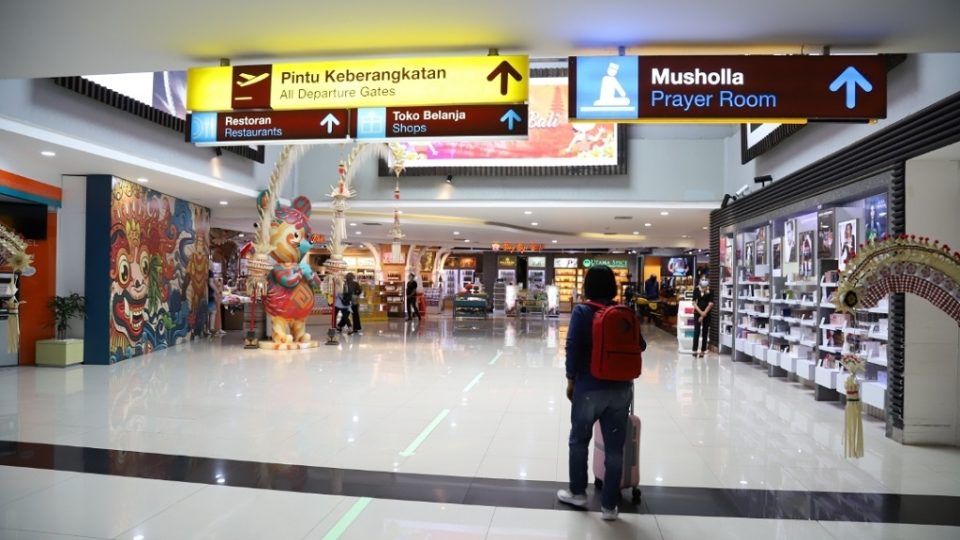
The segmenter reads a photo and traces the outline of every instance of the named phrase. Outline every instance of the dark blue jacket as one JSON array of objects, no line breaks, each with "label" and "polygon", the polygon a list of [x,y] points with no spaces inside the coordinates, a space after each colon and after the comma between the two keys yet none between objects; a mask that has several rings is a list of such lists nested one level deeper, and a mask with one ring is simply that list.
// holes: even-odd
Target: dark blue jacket
[{"label": "dark blue jacket", "polygon": [[566,344],[566,378],[575,380],[574,390],[575,394],[604,389],[622,389],[632,387],[632,381],[608,381],[596,379],[590,372],[590,364],[592,348],[592,326],[595,310],[591,307],[584,304],[579,304],[573,309],[568,329]]}]

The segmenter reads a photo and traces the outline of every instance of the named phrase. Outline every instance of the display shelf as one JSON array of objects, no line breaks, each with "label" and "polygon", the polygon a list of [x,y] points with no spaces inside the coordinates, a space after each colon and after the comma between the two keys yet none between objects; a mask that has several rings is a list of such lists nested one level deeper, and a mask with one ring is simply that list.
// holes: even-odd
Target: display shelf
[{"label": "display shelf", "polygon": [[817,366],[815,370],[815,377],[814,381],[820,386],[830,389],[836,389],[838,376],[842,373],[840,368],[829,368],[821,366]]},{"label": "display shelf", "polygon": [[815,377],[815,371],[816,366],[814,361],[803,359],[796,359],[796,373],[799,378],[809,381],[814,381]]},{"label": "display shelf", "polygon": [[835,305],[829,302],[824,302],[819,303],[819,307],[825,309],[835,310],[836,309]]},{"label": "display shelf", "polygon": [[874,340],[887,341],[888,339],[888,335],[887,333],[873,332],[868,332],[867,337]]},{"label": "display shelf", "polygon": [[834,346],[820,345],[818,348],[819,351],[832,353],[837,354],[841,354],[843,351],[843,347]]},{"label": "display shelf", "polygon": [[887,356],[867,356],[867,362],[878,366],[887,367],[888,365]]},{"label": "display shelf", "polygon": [[878,381],[864,381],[861,385],[861,398],[865,404],[881,409],[885,409],[886,384]]},{"label": "display shelf", "polygon": [[817,345],[816,340],[808,340],[800,339],[799,342],[802,345],[813,348],[817,347]]},{"label": "display shelf", "polygon": [[721,307],[720,311],[723,313],[732,313],[735,311],[731,308],[723,307]]},{"label": "display shelf", "polygon": [[843,327],[843,333],[847,335],[866,336],[868,333],[867,329],[852,327]]},{"label": "display shelf", "polygon": [[800,323],[799,321],[800,326],[807,327],[816,327],[817,323],[815,319],[800,319]]}]

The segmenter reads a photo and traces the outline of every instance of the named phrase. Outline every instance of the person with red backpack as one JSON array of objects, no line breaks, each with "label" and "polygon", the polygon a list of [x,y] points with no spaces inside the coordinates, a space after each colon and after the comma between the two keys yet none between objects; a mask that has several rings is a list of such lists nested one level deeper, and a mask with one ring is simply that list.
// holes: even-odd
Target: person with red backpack
[{"label": "person with red backpack", "polygon": [[641,351],[647,347],[640,333],[640,322],[631,308],[613,303],[618,292],[615,277],[610,267],[599,265],[590,268],[585,276],[583,292],[589,302],[574,307],[569,324],[566,345],[566,393],[572,404],[569,443],[569,489],[560,489],[557,494],[559,501],[584,508],[587,504],[586,489],[588,481],[587,469],[588,451],[594,425],[598,420],[606,449],[604,457],[605,467],[601,500],[602,519],[613,520],[617,518],[624,458],[623,454],[629,413],[633,398],[633,379],[639,376],[641,367]]}]

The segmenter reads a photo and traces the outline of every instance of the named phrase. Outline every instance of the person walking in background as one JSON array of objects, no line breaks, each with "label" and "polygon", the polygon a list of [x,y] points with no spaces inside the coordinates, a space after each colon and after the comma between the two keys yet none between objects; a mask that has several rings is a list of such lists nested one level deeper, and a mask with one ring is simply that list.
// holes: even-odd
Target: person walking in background
[{"label": "person walking in background", "polygon": [[422,318],[417,305],[417,293],[418,285],[415,274],[411,273],[409,276],[406,287],[407,320],[412,321],[415,314],[418,321]]},{"label": "person walking in background", "polygon": [[[693,297],[695,315],[694,320],[694,330],[692,351],[694,356],[698,356],[702,358],[708,350],[708,342],[710,318],[709,318],[713,305],[713,295],[709,288],[709,282],[706,276],[702,276],[698,288],[694,290]],[[701,336],[702,331],[702,341],[699,354],[698,353],[698,342]]]},{"label": "person walking in background", "polygon": [[[644,298],[649,302],[656,302],[659,300],[660,292],[660,288],[655,274],[651,274],[649,278],[644,283]],[[645,306],[646,313],[648,322],[653,322],[653,314],[651,310],[648,306]]]},{"label": "person walking in background", "polygon": [[[591,373],[592,331],[595,308],[581,303],[572,310],[566,342],[566,395],[572,404],[569,443],[569,488],[559,490],[557,496],[560,501],[575,506],[586,507],[587,470],[588,450],[595,422],[599,421],[606,451],[604,457],[605,475],[601,499],[602,519],[613,520],[617,518],[625,440],[630,404],[633,398],[633,381],[610,381],[597,379]],[[583,294],[590,301],[610,306],[617,294],[617,287],[613,271],[607,266],[599,265],[589,268],[584,280]]]},{"label": "person walking in background", "polygon": [[349,290],[352,294],[351,302],[352,322],[352,332],[363,335],[359,311],[359,301],[363,292],[362,288],[356,280],[355,276],[352,272],[348,272],[345,277],[345,289]]},{"label": "person walking in background", "polygon": [[350,319],[352,310],[352,292],[347,288],[347,284],[345,283],[343,288],[339,293],[335,295],[335,302],[334,306],[339,316],[339,320],[337,324],[337,330],[342,333],[344,326],[349,326],[348,334],[353,332]]}]

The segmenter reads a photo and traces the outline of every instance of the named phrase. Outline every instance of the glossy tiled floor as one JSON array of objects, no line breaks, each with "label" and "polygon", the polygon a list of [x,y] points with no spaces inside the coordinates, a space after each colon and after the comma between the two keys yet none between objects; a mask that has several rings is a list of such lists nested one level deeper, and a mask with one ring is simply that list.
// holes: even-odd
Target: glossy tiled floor
[{"label": "glossy tiled floor", "polygon": [[[276,353],[242,350],[237,340],[197,342],[109,367],[91,366],[64,370],[24,368],[0,370],[0,439],[178,455],[406,473],[566,482],[568,404],[562,393],[565,321],[514,320],[462,321],[441,318],[408,327],[399,323],[367,324],[365,336],[344,337],[339,347],[325,347],[312,352]],[[61,538],[57,534],[105,538],[349,538],[621,538],[793,538],[956,538],[960,530],[933,526],[626,514],[618,524],[600,523],[597,514],[485,506],[468,506],[297,493],[9,467],[0,468],[0,538]],[[866,419],[866,458],[852,462],[841,458],[842,409],[836,404],[814,402],[811,391],[715,354],[704,359],[677,355],[675,338],[650,327],[643,375],[637,384],[635,408],[642,419],[641,484],[677,487],[960,495],[960,449],[904,447],[883,437],[883,423]]]}]

